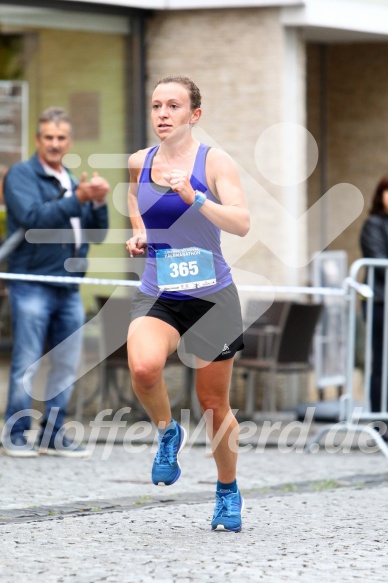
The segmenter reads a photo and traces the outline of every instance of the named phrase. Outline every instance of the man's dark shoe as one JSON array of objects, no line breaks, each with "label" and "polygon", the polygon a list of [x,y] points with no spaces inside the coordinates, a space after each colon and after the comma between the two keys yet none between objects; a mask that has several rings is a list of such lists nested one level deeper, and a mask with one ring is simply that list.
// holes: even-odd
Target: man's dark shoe
[{"label": "man's dark shoe", "polygon": [[85,458],[90,457],[91,451],[86,449],[83,445],[78,445],[72,441],[71,441],[65,436],[58,433],[56,435],[51,437],[48,443],[41,443],[38,450],[38,454],[45,455],[66,457],[77,458]]},{"label": "man's dark shoe", "polygon": [[382,439],[386,442],[388,441],[388,428],[386,423],[382,422],[375,423],[377,424],[373,426],[373,429],[380,435]]},{"label": "man's dark shoe", "polygon": [[3,453],[9,456],[14,457],[24,458],[31,457],[37,457],[38,453],[31,443],[28,443],[27,439],[22,435],[16,435],[12,436],[8,436],[3,439],[2,447],[1,449]]}]

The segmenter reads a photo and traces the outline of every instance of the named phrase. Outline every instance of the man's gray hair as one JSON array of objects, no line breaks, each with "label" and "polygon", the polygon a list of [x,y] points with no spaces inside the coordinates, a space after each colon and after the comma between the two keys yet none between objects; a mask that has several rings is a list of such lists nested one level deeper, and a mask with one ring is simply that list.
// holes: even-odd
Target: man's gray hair
[{"label": "man's gray hair", "polygon": [[57,125],[63,122],[68,123],[70,128],[70,133],[72,129],[72,126],[70,118],[68,114],[65,109],[58,107],[50,107],[42,112],[38,120],[36,132],[37,136],[40,136],[41,130],[41,124],[48,122],[53,122]]}]

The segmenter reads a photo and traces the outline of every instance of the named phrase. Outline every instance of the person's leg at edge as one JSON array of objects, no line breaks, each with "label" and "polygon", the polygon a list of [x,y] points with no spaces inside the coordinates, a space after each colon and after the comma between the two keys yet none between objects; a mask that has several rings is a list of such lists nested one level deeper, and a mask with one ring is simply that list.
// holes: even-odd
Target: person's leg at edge
[{"label": "person's leg at edge", "polygon": [[233,363],[233,358],[221,361],[216,361],[203,366],[204,362],[199,360],[200,365],[197,370],[196,377],[197,396],[202,410],[205,414],[208,434],[212,444],[212,448],[218,476],[216,498],[216,507],[212,522],[212,529],[238,532],[241,528],[241,513],[243,505],[243,500],[237,487],[236,476],[238,453],[238,423],[230,408],[229,399],[229,392]]},{"label": "person's leg at edge", "polygon": [[145,316],[134,319],[129,328],[127,345],[128,351],[128,362],[134,392],[147,413],[158,429],[159,435],[159,447],[152,469],[152,482],[157,485],[172,485],[179,477],[181,472],[177,456],[184,446],[186,437],[184,429],[172,419],[171,409],[166,386],[163,376],[163,370],[168,355],[175,351],[180,338],[178,331],[173,327],[165,322],[156,318]]},{"label": "person's leg at edge", "polygon": [[[384,304],[375,302],[373,310],[372,343],[372,370],[370,382],[370,404],[372,412],[380,413],[382,402],[382,385],[383,351],[383,335],[384,313]],[[380,420],[375,422],[374,427],[384,440],[388,442],[388,437],[387,422]]]},{"label": "person's leg at edge", "polygon": [[[31,428],[31,419],[30,414],[33,379],[39,366],[39,360],[42,354],[51,310],[50,290],[45,286],[38,284],[26,282],[16,282],[9,285],[9,291],[12,325],[13,349],[10,373],[8,400],[5,416],[6,421],[3,432],[3,446],[10,455],[18,455],[23,453],[22,448],[23,443],[28,450],[25,432]],[[12,444],[18,444],[17,448],[13,451]]]},{"label": "person's leg at edge", "polygon": [[372,368],[370,392],[371,410],[373,412],[380,412],[381,408],[381,387],[382,373],[383,351],[383,333],[384,311],[384,305],[379,303],[375,303],[373,310],[372,341],[372,353],[373,357]]}]

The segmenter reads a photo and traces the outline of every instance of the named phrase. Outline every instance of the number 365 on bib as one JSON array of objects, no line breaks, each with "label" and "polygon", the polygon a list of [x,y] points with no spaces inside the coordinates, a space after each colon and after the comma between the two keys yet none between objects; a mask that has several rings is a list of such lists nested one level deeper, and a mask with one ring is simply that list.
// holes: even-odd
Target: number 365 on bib
[{"label": "number 365 on bib", "polygon": [[179,249],[164,249],[156,251],[157,278],[159,290],[167,291],[178,291],[214,285],[216,281],[213,256],[212,252],[196,247]]}]

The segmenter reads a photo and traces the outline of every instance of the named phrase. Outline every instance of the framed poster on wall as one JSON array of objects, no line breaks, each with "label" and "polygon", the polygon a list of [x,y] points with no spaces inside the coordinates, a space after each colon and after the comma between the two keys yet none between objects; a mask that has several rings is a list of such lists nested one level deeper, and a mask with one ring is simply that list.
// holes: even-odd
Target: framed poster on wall
[{"label": "framed poster on wall", "polygon": [[26,82],[18,81],[0,81],[0,164],[7,166],[27,158],[28,126],[28,86]]},{"label": "framed poster on wall", "polygon": [[3,240],[5,236],[5,208],[3,204],[2,189],[2,179],[8,168],[15,163],[27,159],[28,153],[28,86],[26,82],[18,81],[0,81],[0,240]]}]

